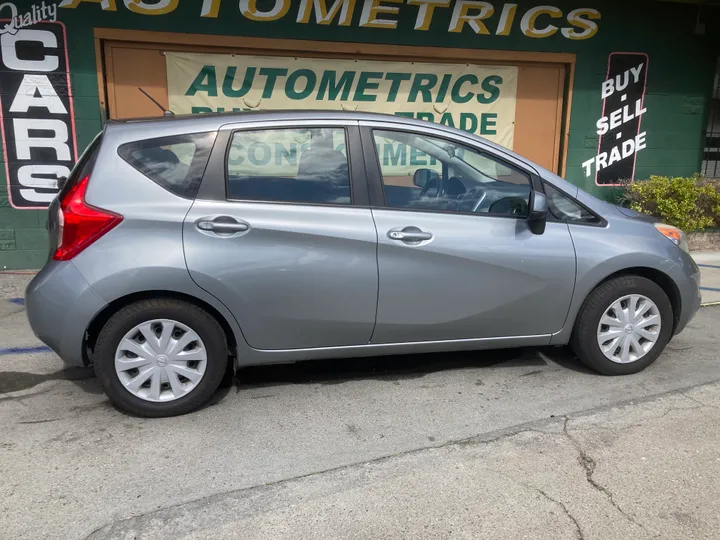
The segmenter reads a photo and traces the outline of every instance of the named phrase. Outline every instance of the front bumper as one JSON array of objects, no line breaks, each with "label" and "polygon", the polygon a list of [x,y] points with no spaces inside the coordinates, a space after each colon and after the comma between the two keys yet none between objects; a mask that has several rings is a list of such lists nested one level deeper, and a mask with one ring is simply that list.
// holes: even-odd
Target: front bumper
[{"label": "front bumper", "polygon": [[82,366],[85,362],[83,352],[85,332],[93,318],[106,304],[89,285],[76,268],[72,262],[62,262],[50,261],[29,284],[26,291],[26,312],[31,327],[36,336],[58,354],[63,361],[69,364]]},{"label": "front bumper", "polygon": [[698,311],[700,307],[702,299],[700,288],[701,282],[701,275],[700,270],[690,255],[683,252],[682,262],[674,269],[679,273],[674,278],[680,292],[681,306],[680,314],[673,334],[676,335],[682,332]]}]

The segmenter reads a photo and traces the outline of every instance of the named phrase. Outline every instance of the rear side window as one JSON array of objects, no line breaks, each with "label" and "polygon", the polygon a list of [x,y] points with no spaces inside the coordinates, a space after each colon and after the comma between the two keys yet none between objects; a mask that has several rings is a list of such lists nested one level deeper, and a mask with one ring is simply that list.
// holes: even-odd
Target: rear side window
[{"label": "rear side window", "polygon": [[181,197],[193,199],[197,194],[217,132],[209,132],[165,137],[138,141],[121,145],[118,151],[119,155],[128,163],[151,180],[172,193]]}]

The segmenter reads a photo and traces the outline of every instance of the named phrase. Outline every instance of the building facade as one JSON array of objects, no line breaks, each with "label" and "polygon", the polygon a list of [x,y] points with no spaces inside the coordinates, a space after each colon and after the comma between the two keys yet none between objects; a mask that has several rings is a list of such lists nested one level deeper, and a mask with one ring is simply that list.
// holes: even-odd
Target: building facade
[{"label": "building facade", "polygon": [[[651,2],[565,1],[544,5],[532,0],[512,3],[460,0],[101,0],[18,0],[0,5],[0,89],[4,179],[0,188],[0,270],[39,268],[47,257],[46,209],[57,191],[56,184],[107,120],[161,115],[164,107],[177,114],[272,109],[325,109],[366,110],[414,117],[453,126],[484,136],[529,158],[599,197],[612,198],[621,182],[646,179],[650,174],[689,175],[702,170],[713,100],[717,55],[713,7],[685,3]],[[257,162],[281,160],[284,149],[256,149]],[[391,146],[387,158],[400,169],[414,158]]]}]

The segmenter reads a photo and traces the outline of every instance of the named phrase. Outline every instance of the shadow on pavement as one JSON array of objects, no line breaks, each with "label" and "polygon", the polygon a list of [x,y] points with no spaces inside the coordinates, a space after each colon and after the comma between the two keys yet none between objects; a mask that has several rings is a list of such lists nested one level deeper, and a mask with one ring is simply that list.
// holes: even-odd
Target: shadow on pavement
[{"label": "shadow on pavement", "polygon": [[353,380],[371,380],[390,381],[419,378],[431,373],[464,368],[537,366],[547,366],[546,358],[562,366],[575,371],[591,372],[580,364],[569,349],[565,348],[545,347],[547,348],[528,348],[422,354],[306,361],[293,364],[283,364],[242,368],[237,371],[236,386],[239,391],[245,387],[258,387],[288,384],[299,384],[316,383],[329,385],[342,383]]},{"label": "shadow on pavement", "polygon": [[[68,367],[51,373],[41,374],[11,371],[3,371],[0,380],[0,394],[4,394],[26,390],[45,382],[49,381],[64,380],[78,383],[82,381],[86,381],[94,377],[93,369],[84,367]],[[95,391],[88,387],[98,385],[92,385],[78,384],[82,389],[96,394],[101,390]],[[2,400],[7,398],[0,398]]]},{"label": "shadow on pavement", "polygon": [[[234,374],[229,366],[219,389],[204,407],[212,406],[222,401],[234,387],[238,391],[252,388],[296,384],[313,384],[334,385],[356,380],[396,381],[420,378],[432,373],[469,368],[508,368],[528,366],[539,368],[529,374],[538,373],[549,361],[569,370],[584,373],[593,373],[579,362],[568,347],[542,347],[538,348],[526,348],[370,357],[304,361],[292,364],[282,364],[241,368]],[[11,371],[3,372],[0,378],[0,395],[27,390],[47,381],[71,381],[83,391],[92,394],[102,394],[102,390],[94,376],[92,368],[82,367],[68,367],[51,373],[41,374]],[[8,396],[0,398],[0,402],[16,398]]]}]

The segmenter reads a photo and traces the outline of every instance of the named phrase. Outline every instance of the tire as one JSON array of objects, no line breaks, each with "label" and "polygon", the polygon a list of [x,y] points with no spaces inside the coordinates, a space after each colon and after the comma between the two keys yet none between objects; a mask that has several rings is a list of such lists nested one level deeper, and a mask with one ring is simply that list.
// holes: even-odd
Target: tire
[{"label": "tire", "polygon": [[[635,275],[627,275],[610,279],[597,287],[589,294],[578,315],[571,340],[571,347],[580,360],[588,367],[604,375],[623,375],[637,373],[643,370],[655,361],[663,351],[672,336],[674,316],[672,306],[665,292],[654,281]],[[657,340],[646,353],[627,363],[619,363],[607,357],[599,344],[599,333],[617,329],[606,326],[600,327],[601,319],[614,303],[630,295],[642,295],[655,304],[656,310],[646,312],[642,317],[656,313],[660,318],[660,329],[654,331]],[[622,356],[622,345],[617,348],[608,353]],[[613,343],[608,339],[606,347],[611,350]],[[629,333],[634,332],[626,326],[622,329]],[[641,337],[642,345],[651,342]]]},{"label": "tire", "polygon": [[[94,365],[95,373],[103,390],[117,408],[132,415],[144,417],[167,417],[185,414],[202,407],[218,388],[226,371],[228,359],[227,340],[224,332],[217,320],[201,308],[188,302],[167,298],[159,298],[139,301],[122,308],[109,319],[99,334],[95,348]],[[197,353],[207,358],[201,362],[168,360],[166,356],[147,355],[154,359],[141,369],[153,369],[160,374],[160,362],[168,368],[162,370],[166,379],[162,393],[168,401],[151,401],[149,397],[139,397],[140,393],[150,394],[151,390],[141,388],[136,395],[124,385],[131,384],[137,370],[119,372],[116,368],[116,354],[121,356],[122,361],[132,361],[131,353],[120,353],[118,349],[128,334],[141,324],[146,329],[148,321],[156,321],[155,329],[162,333],[167,322],[169,327],[178,328],[178,336],[183,337],[183,328],[188,330],[188,339],[196,336],[200,338],[181,349],[180,354]],[[194,380],[203,369],[198,382],[194,382],[182,375],[177,375],[171,365],[179,365]],[[173,377],[181,397],[176,397],[176,386],[170,387],[169,375]],[[180,347],[181,341],[174,333],[167,339],[175,339],[174,343]],[[137,339],[149,344],[141,331]],[[136,356],[137,361],[146,361],[144,357]],[[161,342],[158,338],[158,348]]]}]

